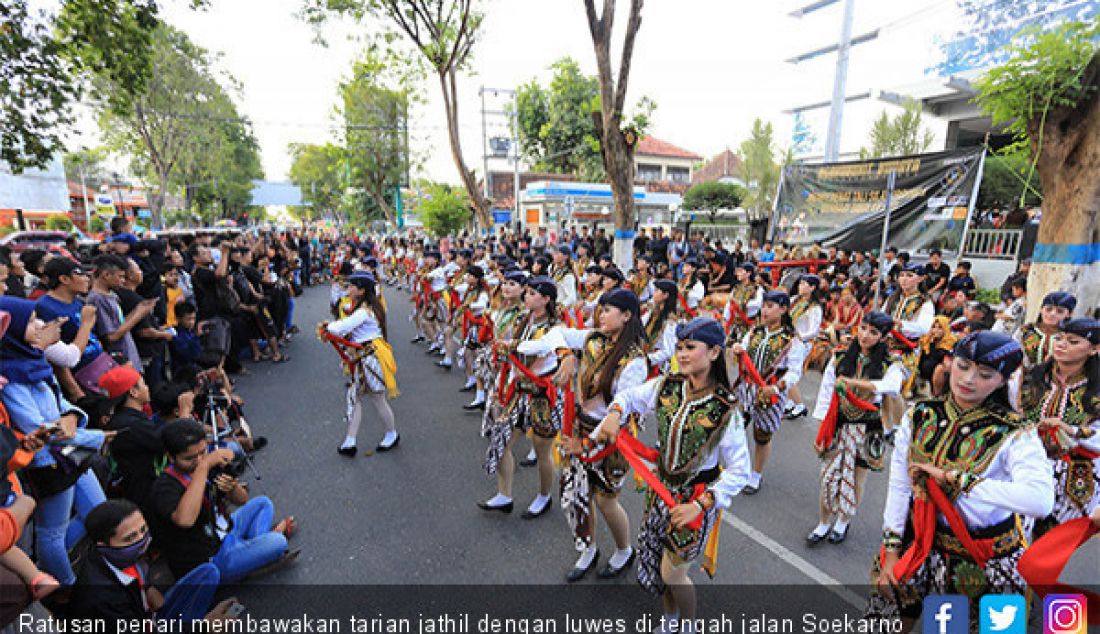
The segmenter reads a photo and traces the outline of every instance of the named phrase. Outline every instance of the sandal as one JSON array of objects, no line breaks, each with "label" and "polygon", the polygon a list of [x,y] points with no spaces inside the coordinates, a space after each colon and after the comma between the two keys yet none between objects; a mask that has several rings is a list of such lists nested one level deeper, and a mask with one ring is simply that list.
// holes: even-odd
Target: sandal
[{"label": "sandal", "polygon": [[57,579],[48,573],[42,572],[33,578],[29,584],[34,600],[39,601],[56,591],[61,587]]},{"label": "sandal", "polygon": [[282,352],[278,358],[273,358],[272,361],[274,363],[284,363],[290,360],[290,356]]},{"label": "sandal", "polygon": [[296,533],[297,527],[295,516],[287,516],[278,523],[273,529],[276,532],[282,533],[288,540]]}]

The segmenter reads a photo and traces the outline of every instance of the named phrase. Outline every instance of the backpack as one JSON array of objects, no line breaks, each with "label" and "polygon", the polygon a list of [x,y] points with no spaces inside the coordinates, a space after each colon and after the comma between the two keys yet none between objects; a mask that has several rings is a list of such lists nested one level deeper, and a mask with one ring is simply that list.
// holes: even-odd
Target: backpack
[{"label": "backpack", "polygon": [[224,314],[231,315],[238,313],[240,309],[241,300],[238,294],[231,284],[232,277],[228,275],[225,277],[217,280],[214,286],[218,307]]}]

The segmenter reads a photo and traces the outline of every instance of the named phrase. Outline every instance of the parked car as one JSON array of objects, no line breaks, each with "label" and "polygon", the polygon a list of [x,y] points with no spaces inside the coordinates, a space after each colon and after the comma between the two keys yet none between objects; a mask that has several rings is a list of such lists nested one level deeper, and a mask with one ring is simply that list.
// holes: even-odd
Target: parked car
[{"label": "parked car", "polygon": [[32,249],[43,249],[75,260],[77,258],[65,246],[65,241],[69,234],[63,231],[31,230],[27,231],[16,231],[0,239],[0,246],[6,246],[16,253]]}]

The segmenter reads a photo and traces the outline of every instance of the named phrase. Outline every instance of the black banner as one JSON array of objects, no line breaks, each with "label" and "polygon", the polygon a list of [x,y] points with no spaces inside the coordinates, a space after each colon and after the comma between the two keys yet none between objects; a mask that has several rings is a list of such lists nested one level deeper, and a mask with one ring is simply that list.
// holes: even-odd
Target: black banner
[{"label": "black banner", "polygon": [[911,156],[825,164],[799,164],[786,167],[770,230],[773,241],[791,244],[811,244],[817,242],[827,246],[868,251],[881,247],[889,174],[895,172],[896,180],[892,196],[888,244],[910,251],[936,247],[948,252],[957,252],[983,152],[982,147]]}]

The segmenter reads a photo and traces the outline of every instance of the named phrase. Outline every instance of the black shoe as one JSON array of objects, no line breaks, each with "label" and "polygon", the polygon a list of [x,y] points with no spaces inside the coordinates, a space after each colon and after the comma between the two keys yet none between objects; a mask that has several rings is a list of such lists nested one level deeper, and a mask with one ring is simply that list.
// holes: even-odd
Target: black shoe
[{"label": "black shoe", "polygon": [[474,391],[476,388],[476,384],[473,384],[469,385],[465,385],[461,388],[460,388],[459,392],[463,392],[466,393]]},{"label": "black shoe", "polygon": [[397,447],[400,440],[400,435],[398,434],[390,445],[387,446],[380,443],[376,446],[376,452],[384,452],[389,451]]},{"label": "black shoe", "polygon": [[420,335],[418,335],[409,342],[412,343],[417,343],[422,342],[426,340],[424,336]]},{"label": "black shoe", "polygon": [[632,565],[635,560],[637,551],[633,549],[626,562],[620,568],[613,568],[609,560],[607,564],[597,572],[597,578],[602,579],[608,579],[618,577],[628,568]]},{"label": "black shoe", "polygon": [[566,575],[566,581],[569,583],[573,583],[582,579],[597,565],[599,558],[599,550],[597,549],[596,553],[589,565],[584,568],[573,567]]},{"label": "black shoe", "polygon": [[470,403],[462,406],[463,410],[470,411],[480,410],[484,411],[485,407],[485,402],[484,401],[477,403]]},{"label": "black shoe", "polygon": [[806,538],[806,543],[808,547],[813,547],[824,541],[829,534],[828,532],[824,534],[819,534],[815,532],[811,532]]},{"label": "black shoe", "polygon": [[352,446],[350,447],[342,447],[338,449],[338,453],[344,456],[349,457],[354,457],[357,452],[357,446]]},{"label": "black shoe", "polygon": [[434,348],[430,348],[425,351],[425,354],[430,355],[434,354],[439,351],[438,350]]},{"label": "black shoe", "polygon": [[743,487],[741,492],[746,495],[754,495],[759,492],[760,487],[759,485],[755,486],[747,484]]},{"label": "black shoe", "polygon": [[800,418],[806,415],[809,412],[804,404],[801,404],[796,406],[790,410],[785,412],[785,418],[791,420]]},{"label": "black shoe", "polygon": [[269,444],[269,442],[267,438],[263,436],[258,436],[253,438],[252,443],[252,452],[256,452],[261,450]]},{"label": "black shoe", "polygon": [[519,465],[523,467],[531,467],[537,465],[537,457],[534,459],[530,459],[526,457],[519,461]]},{"label": "black shoe", "polygon": [[521,518],[527,520],[534,519],[539,517],[543,515],[551,508],[552,504],[552,499],[548,500],[541,510],[537,512],[532,512],[528,509],[521,514]]},{"label": "black shoe", "polygon": [[477,502],[477,506],[483,510],[490,511],[497,511],[505,514],[509,514],[513,511],[514,504],[513,502],[509,502],[502,505],[490,505],[486,502]]},{"label": "black shoe", "polygon": [[846,538],[851,525],[845,527],[844,531],[841,533],[834,529],[830,533],[828,537],[828,541],[833,544],[839,544],[843,542]]}]

